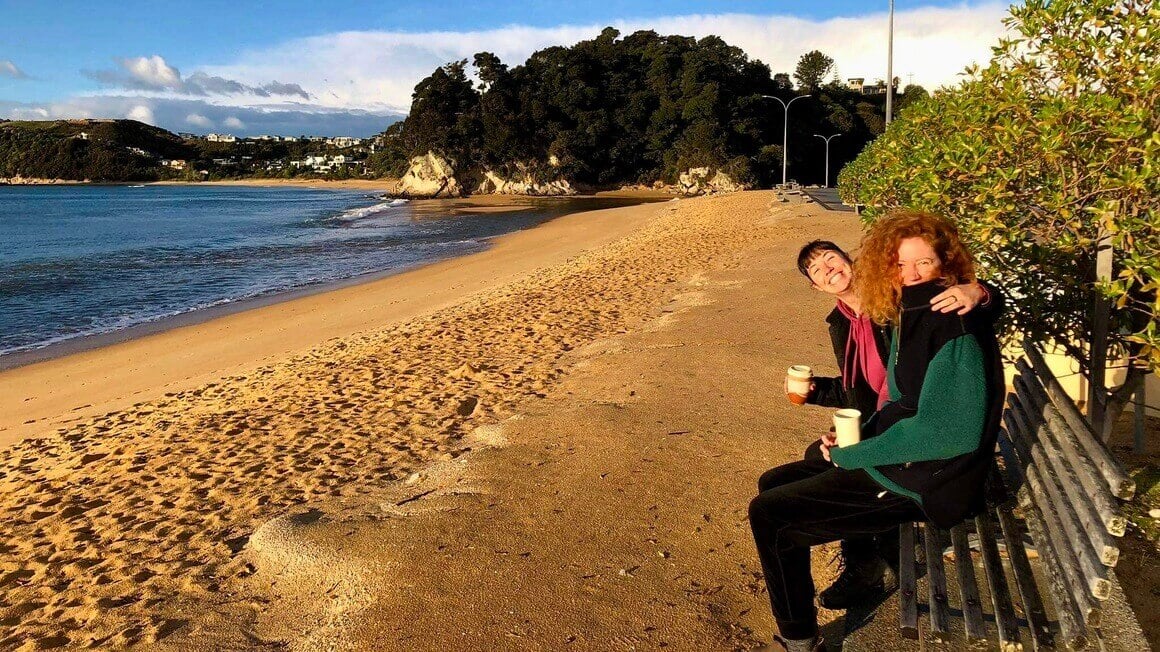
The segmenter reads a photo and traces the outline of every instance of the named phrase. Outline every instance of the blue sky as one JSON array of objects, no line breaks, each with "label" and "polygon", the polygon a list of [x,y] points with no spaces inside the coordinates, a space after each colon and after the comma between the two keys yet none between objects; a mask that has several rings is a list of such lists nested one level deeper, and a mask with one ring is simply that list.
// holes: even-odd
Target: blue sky
[{"label": "blue sky", "polygon": [[[201,1],[194,4],[129,1],[67,2],[0,1],[0,117],[32,119],[66,117],[134,117],[172,130],[248,134],[272,132],[369,135],[405,113],[413,84],[443,62],[489,49],[514,66],[536,49],[593,37],[603,25],[614,25],[626,33],[639,28],[698,36],[717,34],[778,70],[790,71],[800,54],[816,48],[833,55],[843,76],[884,77],[886,2],[671,1],[607,0],[599,2],[524,1],[520,2],[305,2],[288,0],[272,3]],[[931,87],[955,82],[955,73],[973,61],[982,61],[1000,33],[1006,3],[897,0],[895,74]]]}]

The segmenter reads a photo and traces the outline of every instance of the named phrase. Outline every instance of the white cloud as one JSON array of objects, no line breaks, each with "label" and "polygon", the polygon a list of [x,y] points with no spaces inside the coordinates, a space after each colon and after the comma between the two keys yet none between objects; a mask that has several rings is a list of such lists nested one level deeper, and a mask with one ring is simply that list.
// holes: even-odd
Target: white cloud
[{"label": "white cloud", "polygon": [[133,106],[126,114],[125,117],[129,119],[136,120],[148,124],[154,124],[154,114],[151,107],[141,104]]},{"label": "white cloud", "polygon": [[9,111],[8,118],[15,120],[44,120],[54,117],[48,109],[44,107],[34,106],[26,107],[14,107]]},{"label": "white cloud", "polygon": [[244,129],[246,124],[235,116],[229,116],[223,121],[223,125],[232,129]]},{"label": "white cloud", "polygon": [[[552,45],[567,45],[596,36],[605,25],[567,26],[545,28],[514,26],[491,30],[459,32],[345,32],[297,39],[269,48],[244,52],[234,64],[206,67],[205,72],[252,84],[261,79],[296,78],[319,106],[402,111],[408,110],[414,85],[440,65],[484,51],[493,52],[510,66],[521,65],[533,51]],[[886,76],[886,12],[816,21],[792,17],[737,14],[684,16],[611,22],[624,35],[640,29],[698,37],[718,35],[769,65],[773,72],[793,72],[800,55],[817,48],[834,58],[843,77],[865,77],[869,81]],[[912,81],[931,89],[956,83],[958,74],[972,62],[985,63],[1004,28],[1001,21],[1007,12],[1007,4],[993,3],[945,8],[921,8],[896,12],[894,70],[904,83]]]},{"label": "white cloud", "polygon": [[28,79],[28,75],[26,74],[10,60],[0,60],[0,78],[5,77],[16,79]]},{"label": "white cloud", "polygon": [[195,113],[191,113],[185,117],[185,122],[196,127],[207,129],[212,128],[214,125],[213,121],[202,115]]},{"label": "white cloud", "polygon": [[87,76],[105,85],[116,88],[155,92],[172,95],[194,95],[198,96],[221,95],[239,96],[250,95],[263,98],[275,96],[296,96],[308,101],[311,97],[297,83],[283,83],[276,80],[256,85],[249,85],[224,77],[209,75],[202,71],[197,71],[184,78],[176,67],[170,66],[159,54],[148,57],[117,59],[120,70],[81,71]]},{"label": "white cloud", "polygon": [[177,69],[169,66],[161,56],[153,55],[154,56],[125,59],[121,61],[123,68],[136,80],[145,85],[161,88],[179,89],[182,83],[181,76]]}]

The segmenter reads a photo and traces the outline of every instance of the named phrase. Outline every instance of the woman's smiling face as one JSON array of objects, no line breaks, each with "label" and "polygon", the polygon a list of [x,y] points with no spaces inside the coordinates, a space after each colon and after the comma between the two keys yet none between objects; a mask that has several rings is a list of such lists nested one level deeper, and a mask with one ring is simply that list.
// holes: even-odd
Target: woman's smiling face
[{"label": "woman's smiling face", "polygon": [[813,287],[823,292],[836,295],[844,292],[849,288],[852,281],[852,268],[850,263],[846,258],[836,251],[828,250],[819,253],[809,263],[807,271]]},{"label": "woman's smiling face", "polygon": [[920,284],[941,277],[941,262],[933,247],[921,237],[904,238],[899,244],[897,268],[901,285],[908,286]]}]

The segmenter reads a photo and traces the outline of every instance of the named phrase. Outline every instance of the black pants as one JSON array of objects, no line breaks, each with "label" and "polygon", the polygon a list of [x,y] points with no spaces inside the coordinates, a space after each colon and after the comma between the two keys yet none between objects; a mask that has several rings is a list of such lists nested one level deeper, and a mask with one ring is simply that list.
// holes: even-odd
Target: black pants
[{"label": "black pants", "polygon": [[907,522],[925,520],[925,516],[917,503],[906,497],[886,491],[864,471],[842,469],[807,451],[807,459],[777,467],[763,474],[759,482],[760,494],[750,503],[749,518],[763,570],[774,616],[782,636],[789,639],[804,639],[817,635],[817,615],[814,603],[814,586],[810,565],[810,547],[837,540],[868,541]]},{"label": "black pants", "polygon": [[[850,536],[840,540],[842,555],[845,563],[860,563],[879,558],[886,562],[892,568],[897,570],[898,562],[898,529],[891,529],[885,532],[872,536]],[[758,490],[759,494],[775,486],[800,479],[800,473],[796,471],[784,472],[780,466],[764,473],[758,480]],[[820,440],[808,446],[804,453],[803,459],[807,461],[825,462],[821,449]],[[827,463],[826,469],[832,468],[832,464]]]}]

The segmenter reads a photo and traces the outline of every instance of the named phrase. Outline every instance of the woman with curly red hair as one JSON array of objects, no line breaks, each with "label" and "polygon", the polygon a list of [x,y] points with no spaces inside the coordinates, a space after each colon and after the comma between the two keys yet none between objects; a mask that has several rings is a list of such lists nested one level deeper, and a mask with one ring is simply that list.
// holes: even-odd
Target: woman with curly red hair
[{"label": "woman with curly red hair", "polygon": [[893,332],[887,370],[889,401],[864,424],[862,442],[829,450],[835,467],[819,473],[808,460],[778,467],[789,477],[799,470],[801,479],[762,491],[750,504],[749,515],[782,644],[790,651],[821,649],[809,557],[811,546],[841,539],[879,535],[915,519],[949,527],[983,508],[983,482],[991,465],[1005,385],[998,343],[989,317],[974,312],[963,315],[930,310],[930,300],[949,286],[975,280],[974,262],[951,221],[928,213],[898,210],[877,222],[865,236],[855,273],[862,310],[879,323],[890,323]]}]

